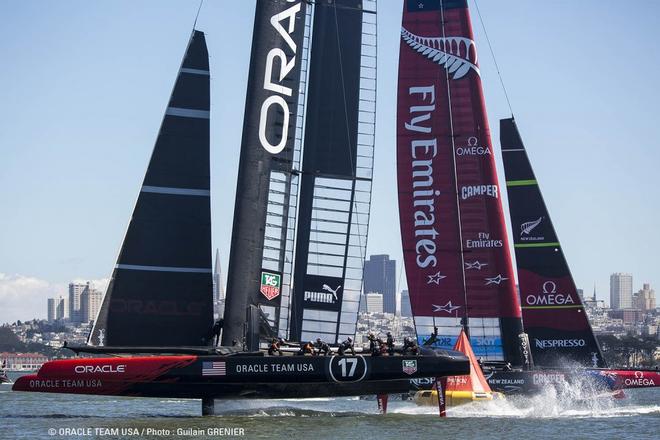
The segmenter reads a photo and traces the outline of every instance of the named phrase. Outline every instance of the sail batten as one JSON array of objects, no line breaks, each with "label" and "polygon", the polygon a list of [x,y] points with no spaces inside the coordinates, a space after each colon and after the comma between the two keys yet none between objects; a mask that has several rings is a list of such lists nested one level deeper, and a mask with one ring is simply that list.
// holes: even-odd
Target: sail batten
[{"label": "sail batten", "polygon": [[211,236],[210,202],[209,127],[208,115],[210,110],[208,53],[203,32],[193,31],[174,86],[124,240],[108,287],[88,342],[93,345],[132,347],[143,346],[202,346],[208,344],[208,335],[212,323]]}]

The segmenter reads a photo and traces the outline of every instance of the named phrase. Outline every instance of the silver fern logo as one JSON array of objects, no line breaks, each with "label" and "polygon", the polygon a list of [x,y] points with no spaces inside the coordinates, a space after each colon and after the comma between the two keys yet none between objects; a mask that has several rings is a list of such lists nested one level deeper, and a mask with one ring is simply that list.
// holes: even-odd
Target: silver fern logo
[{"label": "silver fern logo", "polygon": [[521,235],[528,235],[542,222],[543,218],[544,217],[541,217],[536,220],[527,222],[521,224]]},{"label": "silver fern logo", "polygon": [[[465,76],[472,69],[480,76],[480,71],[476,64],[477,62],[476,47],[474,41],[468,38],[462,37],[424,37],[416,35],[403,28],[401,32],[403,39],[410,47],[437,64],[444,66],[448,73],[453,75],[451,79],[459,79]],[[470,53],[470,49],[474,46],[473,56]]]}]

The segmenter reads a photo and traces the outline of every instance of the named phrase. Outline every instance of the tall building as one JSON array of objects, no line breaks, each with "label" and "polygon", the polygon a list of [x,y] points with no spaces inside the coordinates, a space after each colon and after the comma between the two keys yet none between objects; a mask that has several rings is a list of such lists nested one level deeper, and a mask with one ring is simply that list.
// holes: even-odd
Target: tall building
[{"label": "tall building", "polygon": [[411,303],[410,300],[409,291],[407,290],[402,290],[401,295],[401,303],[400,316],[403,317],[412,317]]},{"label": "tall building", "polygon": [[396,313],[396,260],[390,260],[389,255],[372,255],[365,261],[364,270],[364,292],[377,292],[383,295],[383,311],[386,313]]},{"label": "tall building", "polygon": [[72,323],[77,324],[82,323],[81,304],[80,297],[84,290],[89,286],[89,281],[85,284],[81,283],[69,283],[69,300],[68,304],[69,310],[69,319]]},{"label": "tall building", "polygon": [[366,299],[366,305],[368,313],[383,313],[384,309],[384,302],[383,295],[379,293],[371,292],[365,295]]},{"label": "tall building", "polygon": [[610,276],[610,307],[614,310],[630,309],[633,307],[632,296],[632,275],[624,273],[615,273]]},{"label": "tall building", "polygon": [[66,298],[60,296],[56,298],[48,298],[47,303],[48,321],[51,322],[58,320],[62,320],[67,318],[66,307]]},{"label": "tall building", "polygon": [[635,308],[639,309],[645,312],[656,309],[656,304],[655,291],[650,288],[650,284],[644,282],[643,287],[635,296]]},{"label": "tall building", "polygon": [[103,297],[103,293],[100,291],[89,286],[89,282],[80,296],[80,309],[81,323],[87,323],[96,319],[102,303]]},{"label": "tall building", "polygon": [[57,310],[56,302],[56,298],[48,298],[47,301],[47,318],[48,322],[54,322],[56,319],[56,308]]},{"label": "tall building", "polygon": [[213,283],[213,293],[214,309],[214,313],[220,317],[224,316],[225,294],[221,271],[220,258],[219,249],[216,249],[215,262],[213,276],[212,275]]}]

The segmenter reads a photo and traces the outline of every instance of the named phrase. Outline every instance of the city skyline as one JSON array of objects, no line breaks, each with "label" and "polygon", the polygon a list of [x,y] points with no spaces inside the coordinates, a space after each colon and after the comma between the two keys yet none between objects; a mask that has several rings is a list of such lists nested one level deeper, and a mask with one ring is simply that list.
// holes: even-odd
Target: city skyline
[{"label": "city skyline", "polygon": [[[198,5],[171,1],[103,4],[73,3],[6,2],[0,8],[6,26],[0,27],[0,55],[12,61],[0,74],[3,83],[13,86],[2,90],[3,101],[16,104],[0,109],[4,130],[0,131],[0,152],[5,160],[0,179],[0,201],[5,209],[0,224],[0,241],[5,251],[0,256],[0,321],[44,316],[44,299],[64,294],[68,281],[83,276],[107,284],[122,239],[187,38]],[[614,2],[554,2],[550,5],[505,1],[480,4],[520,128],[577,285],[588,290],[596,281],[599,298],[608,300],[608,275],[620,271],[632,273],[637,281],[634,292],[644,283],[660,284],[651,256],[660,243],[654,227],[660,214],[652,178],[660,158],[660,129],[652,118],[660,93],[648,74],[660,65],[660,57],[653,46],[658,34],[653,18],[660,12],[658,4],[621,11]],[[203,6],[197,26],[207,33],[212,65],[212,174],[213,246],[220,249],[223,271],[227,268],[236,175],[254,7],[254,2],[233,3],[231,9],[211,2]],[[367,254],[388,254],[398,262],[397,273],[403,274],[397,212],[394,153],[396,73],[401,8],[380,7],[379,19],[378,111],[373,206]],[[472,12],[493,141],[499,163],[498,118],[510,116],[475,8]],[[613,52],[644,60],[645,70],[629,64],[613,66]],[[622,40],[611,40],[610,33],[622,20],[636,24]],[[562,22],[562,32],[557,32],[556,22]],[[396,289],[405,289],[405,278]]]}]

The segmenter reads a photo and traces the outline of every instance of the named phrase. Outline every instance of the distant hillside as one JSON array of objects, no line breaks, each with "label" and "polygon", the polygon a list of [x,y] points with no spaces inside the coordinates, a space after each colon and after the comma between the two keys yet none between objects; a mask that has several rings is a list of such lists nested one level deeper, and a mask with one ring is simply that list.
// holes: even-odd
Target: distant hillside
[{"label": "distant hillside", "polygon": [[24,343],[22,343],[9,327],[0,327],[0,352],[18,352],[25,351],[26,347]]}]

